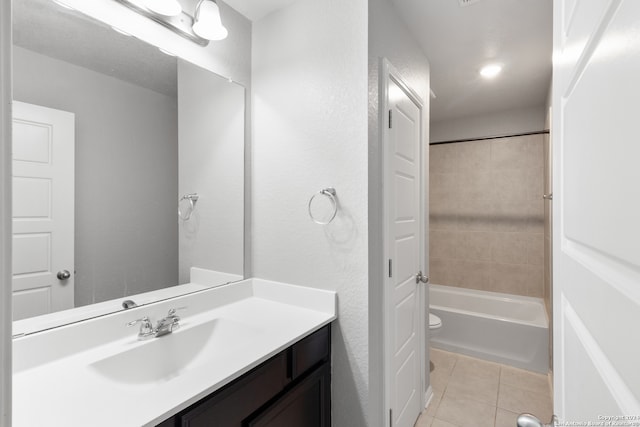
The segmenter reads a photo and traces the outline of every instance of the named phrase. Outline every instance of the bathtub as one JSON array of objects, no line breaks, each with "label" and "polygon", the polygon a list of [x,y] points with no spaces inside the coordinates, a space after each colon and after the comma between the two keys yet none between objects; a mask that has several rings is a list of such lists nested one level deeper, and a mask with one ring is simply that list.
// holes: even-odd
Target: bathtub
[{"label": "bathtub", "polygon": [[549,341],[548,321],[543,300],[539,298],[526,297],[507,294],[465,289],[431,284],[429,294],[429,310],[441,318],[443,327],[430,339],[431,346],[438,348],[546,374],[549,368]]}]

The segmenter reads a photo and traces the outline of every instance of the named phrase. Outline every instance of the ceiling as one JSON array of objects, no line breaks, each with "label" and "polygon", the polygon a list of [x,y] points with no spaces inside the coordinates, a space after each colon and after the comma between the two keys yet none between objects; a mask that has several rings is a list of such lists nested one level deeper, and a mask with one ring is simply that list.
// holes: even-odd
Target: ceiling
[{"label": "ceiling", "polygon": [[[423,49],[431,64],[431,87],[436,96],[431,103],[431,121],[439,121],[523,108],[544,107],[551,80],[552,24],[552,0],[470,0],[466,6],[460,6],[460,0],[388,0],[392,2]],[[255,22],[270,13],[297,0],[225,0],[229,5]],[[488,62],[497,62],[503,65],[503,72],[491,81],[481,78],[478,73],[479,69]]]},{"label": "ceiling", "polygon": [[[467,6],[460,6],[459,0],[391,0],[413,34],[424,50],[431,65],[431,87],[436,96],[431,103],[431,121],[438,121],[522,108],[544,107],[551,82],[552,26],[552,0],[487,0],[471,1]],[[489,61],[503,64],[503,72],[493,80],[485,80],[479,76],[478,70]]]},{"label": "ceiling", "polygon": [[253,21],[257,21],[274,11],[289,5],[297,1],[298,0],[222,0],[234,9]]}]

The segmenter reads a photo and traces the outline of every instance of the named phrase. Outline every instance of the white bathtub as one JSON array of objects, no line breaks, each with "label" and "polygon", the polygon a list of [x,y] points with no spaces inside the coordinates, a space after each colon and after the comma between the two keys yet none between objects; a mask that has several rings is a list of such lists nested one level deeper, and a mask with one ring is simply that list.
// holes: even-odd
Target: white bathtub
[{"label": "white bathtub", "polygon": [[430,311],[441,318],[443,326],[430,341],[431,345],[436,348],[456,352],[529,370],[547,373],[549,368],[548,363],[548,321],[543,299],[430,284],[429,303]]}]

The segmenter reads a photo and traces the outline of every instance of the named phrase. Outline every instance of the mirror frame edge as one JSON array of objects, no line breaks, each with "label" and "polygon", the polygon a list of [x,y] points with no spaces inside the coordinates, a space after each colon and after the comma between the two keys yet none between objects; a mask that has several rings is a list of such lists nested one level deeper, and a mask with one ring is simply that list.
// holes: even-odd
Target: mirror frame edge
[{"label": "mirror frame edge", "polygon": [[0,170],[2,171],[0,193],[0,263],[1,267],[0,272],[0,420],[0,426],[11,426],[11,412],[12,370],[11,366],[12,348],[11,263],[12,224],[11,215],[11,142],[12,70],[12,1],[1,1],[0,6],[0,134]]}]

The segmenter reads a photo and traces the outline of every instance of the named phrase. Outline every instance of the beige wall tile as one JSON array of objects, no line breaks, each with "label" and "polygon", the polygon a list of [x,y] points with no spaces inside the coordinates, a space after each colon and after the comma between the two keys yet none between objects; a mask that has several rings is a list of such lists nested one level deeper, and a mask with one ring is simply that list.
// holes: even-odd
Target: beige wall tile
[{"label": "beige wall tile", "polygon": [[538,233],[544,232],[544,222],[543,201],[542,200],[531,200],[517,201],[501,200],[497,201],[494,210],[496,216],[494,223],[494,231],[505,232],[515,232]]},{"label": "beige wall tile", "polygon": [[530,273],[529,266],[518,264],[506,264],[496,263],[492,265],[492,269],[490,283],[490,289],[495,292],[511,293],[513,294],[526,296],[529,285],[534,279],[530,277]]},{"label": "beige wall tile", "polygon": [[542,159],[543,153],[542,135],[531,135],[529,136],[495,139],[491,141],[491,165],[494,170],[528,168],[543,168],[543,163]]},{"label": "beige wall tile", "polygon": [[447,195],[441,194],[432,194],[430,197],[430,204],[429,208],[430,212],[429,223],[430,230],[454,230],[458,228],[459,219],[460,215],[459,210],[459,202]]},{"label": "beige wall tile", "polygon": [[431,145],[429,150],[430,164],[430,172],[440,173],[455,172],[458,170],[458,165],[459,149],[456,144],[439,144],[437,145]]},{"label": "beige wall tile", "polygon": [[486,140],[484,141],[472,141],[454,144],[458,146],[459,168],[460,171],[487,171],[491,169],[491,140]]},{"label": "beige wall tile", "polygon": [[543,277],[544,273],[544,268],[542,265],[536,266],[530,265],[526,267],[529,269],[529,273],[528,273],[530,280],[527,285],[527,296],[542,298],[544,291],[544,281]]},{"label": "beige wall tile", "polygon": [[495,220],[494,205],[490,200],[482,199],[464,199],[459,202],[458,230],[463,231],[490,231],[493,229]]},{"label": "beige wall tile", "polygon": [[509,233],[503,232],[499,232],[492,235],[491,246],[492,261],[497,263],[520,264],[526,264],[528,255],[527,250],[527,241],[526,234],[513,232]]},{"label": "beige wall tile", "polygon": [[544,188],[544,168],[540,167],[530,168],[526,170],[525,184],[523,190],[526,194],[528,199],[539,200],[543,200],[542,197],[545,192]]},{"label": "beige wall tile", "polygon": [[531,265],[535,265],[544,266],[544,237],[543,233],[529,233],[524,235],[525,236],[526,246],[527,255],[526,262]]},{"label": "beige wall tile", "polygon": [[492,260],[491,245],[493,233],[485,232],[462,231],[457,233],[455,257],[467,261],[482,261],[487,262]]},{"label": "beige wall tile", "polygon": [[530,184],[528,174],[528,169],[508,169],[491,171],[491,188],[493,200],[503,200],[517,202],[527,200],[532,192],[532,188],[527,188]]},{"label": "beige wall tile", "polygon": [[479,171],[471,169],[467,170],[462,170],[457,176],[459,183],[458,194],[461,199],[490,199],[493,197],[492,190],[492,173],[489,171]]},{"label": "beige wall tile", "polygon": [[460,274],[458,270],[458,264],[457,260],[430,257],[429,264],[430,283],[452,286],[460,286]]},{"label": "beige wall tile", "polygon": [[429,185],[430,195],[446,195],[452,198],[459,197],[461,190],[461,181],[459,173],[434,173],[436,172],[430,174],[430,180]]},{"label": "beige wall tile", "polygon": [[459,286],[469,289],[486,290],[490,290],[491,276],[492,271],[491,268],[492,263],[477,261],[467,261],[459,260],[457,265],[459,277]]},{"label": "beige wall tile", "polygon": [[456,258],[456,253],[460,243],[460,237],[459,233],[451,230],[436,230],[431,230],[429,237],[429,246],[430,256],[436,258],[445,258],[452,259]]},{"label": "beige wall tile", "polygon": [[539,135],[430,146],[430,190],[431,271],[432,283],[481,289],[524,295],[545,295],[545,274],[536,267],[545,266],[545,203],[541,197],[544,189],[544,138]]}]

